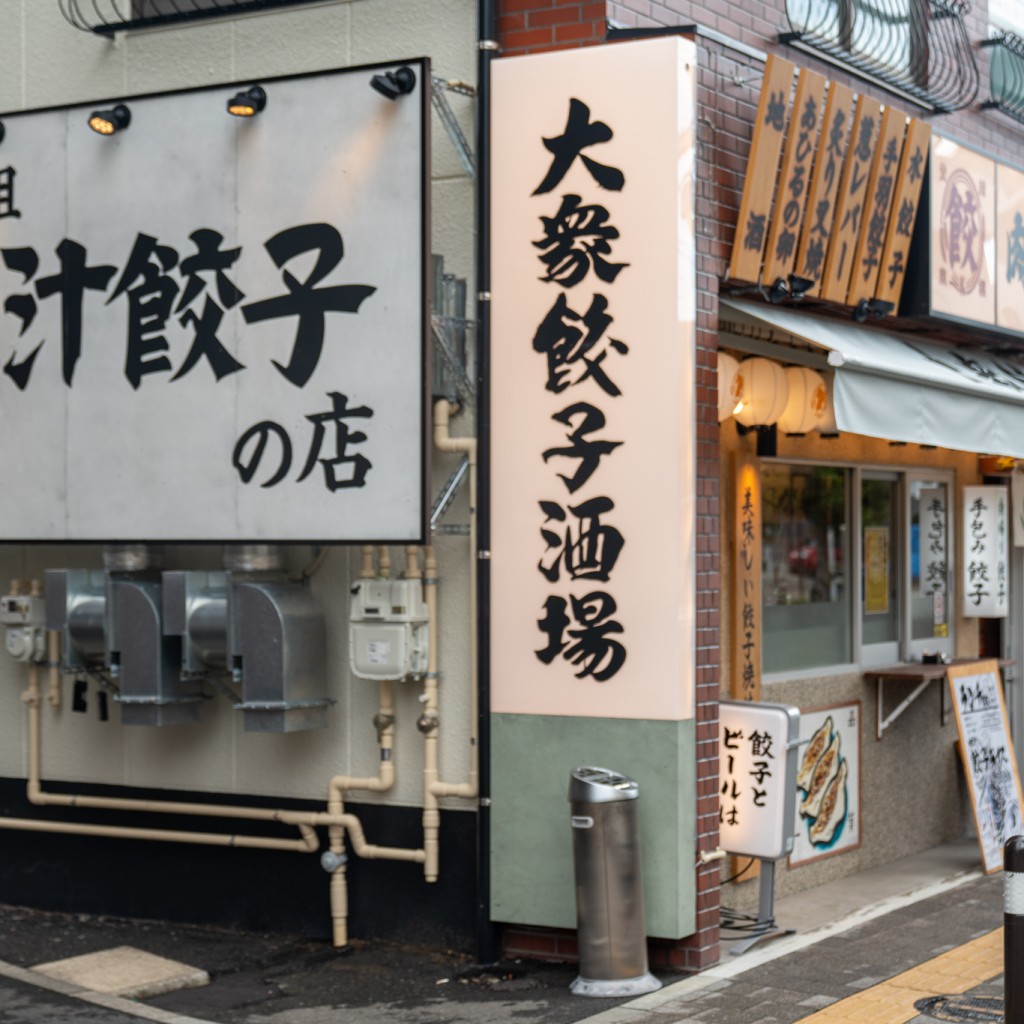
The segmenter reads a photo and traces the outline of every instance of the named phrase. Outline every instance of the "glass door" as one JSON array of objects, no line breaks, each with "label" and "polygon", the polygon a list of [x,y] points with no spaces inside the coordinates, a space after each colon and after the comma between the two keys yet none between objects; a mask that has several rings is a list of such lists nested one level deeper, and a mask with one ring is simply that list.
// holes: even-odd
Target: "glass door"
[{"label": "glass door", "polygon": [[869,666],[892,664],[900,660],[901,620],[899,577],[900,551],[900,532],[899,479],[897,475],[865,472],[861,479],[860,526],[861,556],[861,625],[862,665]]},{"label": "glass door", "polygon": [[916,660],[927,652],[952,656],[954,648],[952,632],[953,612],[952,587],[952,491],[950,478],[920,474],[908,477],[910,542],[909,590],[911,611],[910,618],[909,655]]}]

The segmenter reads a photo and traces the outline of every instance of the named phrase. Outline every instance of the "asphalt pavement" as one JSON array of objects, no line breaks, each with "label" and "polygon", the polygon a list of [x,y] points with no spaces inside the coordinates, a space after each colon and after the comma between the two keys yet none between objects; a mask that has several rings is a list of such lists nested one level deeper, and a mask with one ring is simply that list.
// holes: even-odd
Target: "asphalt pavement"
[{"label": "asphalt pavement", "polygon": [[[455,953],[376,943],[355,943],[351,954],[340,956],[324,943],[290,936],[0,907],[0,1024],[70,1021],[85,1024],[123,1024],[140,1018],[174,1024],[203,1021],[215,1024],[527,1024],[810,1024],[901,1024],[934,1021],[996,1021],[1001,1020],[1003,876],[984,876],[977,867],[976,844],[966,843],[941,856],[914,860],[777,902],[776,919],[795,933],[759,942],[740,957],[727,952],[746,933],[725,931],[721,964],[693,977],[662,974],[663,989],[636,999],[596,999],[571,995],[568,987],[577,972],[574,965],[513,961],[482,967]],[[210,984],[137,999],[106,995],[32,971],[38,964],[125,945],[206,970]]]}]

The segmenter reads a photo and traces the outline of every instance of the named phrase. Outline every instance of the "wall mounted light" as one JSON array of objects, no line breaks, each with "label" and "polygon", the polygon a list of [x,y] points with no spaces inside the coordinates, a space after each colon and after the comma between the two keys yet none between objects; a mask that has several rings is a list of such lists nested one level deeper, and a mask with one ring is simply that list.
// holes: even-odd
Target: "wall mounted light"
[{"label": "wall mounted light", "polygon": [[416,75],[412,68],[404,66],[396,70],[374,75],[370,82],[371,87],[390,100],[395,100],[400,96],[412,92],[416,83]]},{"label": "wall mounted light", "polygon": [[2,122],[0,122],[0,142],[2,142],[5,135],[5,130],[4,126]]},{"label": "wall mounted light", "polygon": [[891,302],[873,298],[871,299],[861,299],[854,308],[852,315],[854,320],[859,323],[863,323],[870,318],[877,319],[883,318],[893,311],[896,306]]},{"label": "wall mounted light", "polygon": [[802,301],[806,292],[815,284],[814,280],[790,273],[787,278],[778,277],[767,293],[768,301],[773,304],[777,304],[788,298],[796,302]]},{"label": "wall mounted light", "polygon": [[260,85],[253,85],[248,89],[240,92],[227,101],[227,112],[232,115],[240,117],[250,117],[254,116],[265,108],[267,99],[265,90]]},{"label": "wall mounted light", "polygon": [[119,104],[110,109],[93,111],[88,120],[88,125],[94,131],[102,135],[112,135],[125,128],[130,124],[131,117],[129,108],[123,104]]}]

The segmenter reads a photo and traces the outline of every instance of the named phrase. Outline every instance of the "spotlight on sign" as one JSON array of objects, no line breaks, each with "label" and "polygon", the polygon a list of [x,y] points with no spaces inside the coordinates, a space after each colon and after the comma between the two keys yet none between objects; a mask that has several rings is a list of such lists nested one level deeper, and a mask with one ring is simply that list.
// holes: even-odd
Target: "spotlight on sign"
[{"label": "spotlight on sign", "polygon": [[262,87],[255,85],[248,89],[240,92],[227,101],[227,112],[233,116],[244,117],[252,117],[262,111],[266,105],[266,92]]},{"label": "spotlight on sign", "polygon": [[108,110],[98,110],[93,112],[88,119],[88,124],[91,129],[99,134],[109,136],[128,127],[131,117],[129,108],[123,104],[119,104]]},{"label": "spotlight on sign", "polygon": [[395,71],[389,71],[375,75],[371,79],[370,84],[376,91],[390,100],[394,100],[401,96],[412,92],[416,83],[416,76],[412,68],[404,66]]},{"label": "spotlight on sign", "polygon": [[870,319],[882,319],[894,310],[894,304],[877,298],[861,299],[857,304],[852,313],[853,319],[857,322],[862,323]]}]

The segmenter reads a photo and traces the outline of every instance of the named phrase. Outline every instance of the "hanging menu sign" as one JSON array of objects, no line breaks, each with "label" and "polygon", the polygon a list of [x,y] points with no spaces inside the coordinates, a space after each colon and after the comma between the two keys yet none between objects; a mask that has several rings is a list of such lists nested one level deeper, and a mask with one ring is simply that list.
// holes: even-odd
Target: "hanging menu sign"
[{"label": "hanging menu sign", "polygon": [[795,65],[770,54],[767,60],[747,168],[729,271],[729,278],[756,281],[760,276],[762,257],[765,250],[775,182],[786,124]]},{"label": "hanging menu sign", "polygon": [[948,637],[947,598],[947,580],[948,576],[946,487],[922,489],[920,495],[919,557],[921,594],[931,597],[933,609],[933,635],[937,637]]},{"label": "hanging menu sign", "polygon": [[855,258],[854,251],[859,235],[867,193],[870,168],[874,154],[882,110],[881,105],[861,95],[857,102],[847,157],[838,193],[834,226],[827,255],[821,289],[822,298],[845,303]]},{"label": "hanging menu sign", "polygon": [[738,457],[734,514],[735,530],[733,624],[732,692],[735,699],[757,701],[761,699],[762,633],[762,503],[760,474],[757,463],[747,455]]},{"label": "hanging menu sign", "polygon": [[998,618],[1006,617],[1008,609],[1008,495],[1006,486],[970,486],[963,489],[963,607],[965,617]]}]

